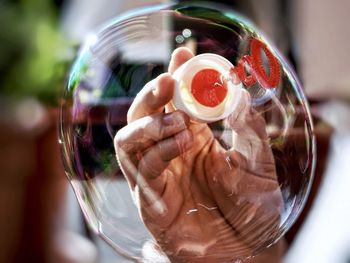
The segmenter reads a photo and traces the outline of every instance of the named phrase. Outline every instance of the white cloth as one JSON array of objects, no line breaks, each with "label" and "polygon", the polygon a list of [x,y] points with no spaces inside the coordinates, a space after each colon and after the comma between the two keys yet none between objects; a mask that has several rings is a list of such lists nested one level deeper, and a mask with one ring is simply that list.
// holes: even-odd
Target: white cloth
[{"label": "white cloth", "polygon": [[298,62],[300,66],[300,71],[306,93],[309,98],[322,99],[328,100],[329,98],[350,99],[350,18],[349,14],[350,8],[350,0],[293,0],[294,7],[292,16],[294,20],[292,28],[296,42]]},{"label": "white cloth", "polygon": [[350,133],[346,134],[337,134],[332,138],[331,145],[330,159],[323,183],[313,209],[290,250],[285,260],[285,263],[308,263],[312,262],[323,263],[328,263],[332,262],[339,263],[344,263],[349,262],[350,254],[350,229],[349,225],[350,219],[350,196],[349,192],[350,182],[350,163],[349,159],[350,153]]}]

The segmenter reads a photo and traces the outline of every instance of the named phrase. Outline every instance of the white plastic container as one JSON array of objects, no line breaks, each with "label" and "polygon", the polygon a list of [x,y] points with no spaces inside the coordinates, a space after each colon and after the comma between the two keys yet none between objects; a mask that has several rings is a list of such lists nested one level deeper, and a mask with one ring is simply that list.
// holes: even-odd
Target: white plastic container
[{"label": "white plastic container", "polygon": [[[242,83],[234,84],[230,76],[230,70],[233,66],[232,63],[223,57],[215,54],[207,53],[205,54],[197,55],[185,63],[174,72],[173,76],[176,81],[176,84],[172,102],[175,109],[181,110],[188,114],[194,121],[207,123],[221,120],[226,118],[234,111],[238,104],[241,96],[242,87]],[[196,74],[205,69],[212,69],[220,73],[225,82],[227,89],[226,95],[222,102],[215,106],[206,106],[199,102],[193,95],[191,89],[192,85],[192,81]]]}]

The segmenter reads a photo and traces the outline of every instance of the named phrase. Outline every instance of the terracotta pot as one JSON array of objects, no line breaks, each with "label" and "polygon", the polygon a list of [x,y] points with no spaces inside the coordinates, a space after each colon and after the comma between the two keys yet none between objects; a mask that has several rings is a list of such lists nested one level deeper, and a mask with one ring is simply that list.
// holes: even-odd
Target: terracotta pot
[{"label": "terracotta pot", "polygon": [[[67,233],[64,221],[64,210],[66,193],[68,185],[62,165],[57,136],[57,126],[58,110],[42,108],[40,120],[28,113],[21,114],[14,110],[7,110],[0,115],[0,142],[1,146],[0,157],[0,226],[1,230],[0,241],[0,263],[17,262],[76,262],[61,246],[62,237],[66,237],[65,243],[77,248],[76,253],[82,255],[82,250],[87,249],[82,257],[87,261],[86,254],[95,258],[87,260],[91,262],[96,261],[96,250],[91,244],[82,238],[78,238],[74,235],[61,235]],[[24,125],[25,124],[37,121],[35,125]],[[28,111],[34,110],[28,107]],[[84,244],[78,244],[81,240]]]}]

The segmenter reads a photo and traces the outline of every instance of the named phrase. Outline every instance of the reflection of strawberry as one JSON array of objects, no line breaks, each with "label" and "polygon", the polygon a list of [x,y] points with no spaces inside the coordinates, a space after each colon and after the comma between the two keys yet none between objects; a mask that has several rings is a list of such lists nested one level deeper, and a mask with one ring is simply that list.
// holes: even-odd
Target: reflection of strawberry
[{"label": "reflection of strawberry", "polygon": [[209,107],[214,107],[221,103],[225,99],[227,92],[227,85],[226,81],[222,77],[221,73],[213,69],[203,69],[196,73],[194,77],[191,84],[191,92],[196,100],[203,105]]}]

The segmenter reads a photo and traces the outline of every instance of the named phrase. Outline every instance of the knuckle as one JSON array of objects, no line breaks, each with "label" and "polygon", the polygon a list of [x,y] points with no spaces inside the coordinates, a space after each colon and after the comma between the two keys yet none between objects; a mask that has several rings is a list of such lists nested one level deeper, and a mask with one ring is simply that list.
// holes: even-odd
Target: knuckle
[{"label": "knuckle", "polygon": [[185,130],[175,136],[175,140],[177,145],[177,149],[179,153],[184,153],[191,145],[193,141],[192,133],[188,130]]},{"label": "knuckle", "polygon": [[119,149],[124,149],[124,148],[127,143],[127,135],[130,134],[130,133],[127,128],[129,126],[124,126],[126,127],[121,128],[116,134],[114,138],[114,146],[116,150]]},{"label": "knuckle", "polygon": [[134,117],[134,111],[133,106],[131,106],[127,113],[127,123],[129,123],[133,121]]},{"label": "knuckle", "polygon": [[156,99],[154,97],[153,91],[151,88],[150,90],[146,92],[144,96],[144,100],[146,104],[148,107],[148,108],[152,109],[156,109],[158,107],[158,103]]},{"label": "knuckle", "polygon": [[[169,157],[169,147],[170,148],[168,144],[164,143],[158,143],[157,146],[157,158],[159,161],[166,162],[170,161],[173,158]],[[170,151],[172,153],[174,153],[174,151]]]},{"label": "knuckle", "polygon": [[160,172],[158,168],[159,166],[159,161],[161,161],[159,157],[159,159],[155,159],[151,162],[143,158],[140,163],[140,166],[139,171],[142,171],[142,175],[148,177],[146,178],[155,179],[160,173]]},{"label": "knuckle", "polygon": [[157,141],[163,137],[164,133],[164,128],[160,121],[160,119],[157,115],[157,117],[153,117],[147,116],[149,117],[145,117],[145,123],[142,127],[142,130],[144,137],[151,139],[154,141]]},{"label": "knuckle", "polygon": [[120,148],[122,145],[123,144],[121,136],[121,130],[119,130],[115,136],[113,142],[114,140],[114,145],[115,149]]}]

